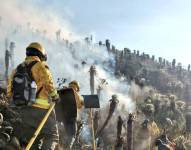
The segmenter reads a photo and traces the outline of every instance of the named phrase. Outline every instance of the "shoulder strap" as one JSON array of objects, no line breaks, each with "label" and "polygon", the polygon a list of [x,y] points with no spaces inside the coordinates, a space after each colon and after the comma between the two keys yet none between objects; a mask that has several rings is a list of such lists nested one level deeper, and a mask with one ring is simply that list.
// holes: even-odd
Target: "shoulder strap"
[{"label": "shoulder strap", "polygon": [[24,73],[25,71],[25,65],[26,64],[22,63],[18,65],[16,69],[16,72]]},{"label": "shoulder strap", "polygon": [[34,79],[32,75],[32,67],[39,61],[33,61],[27,65],[26,66],[26,70],[30,79],[33,81]]}]

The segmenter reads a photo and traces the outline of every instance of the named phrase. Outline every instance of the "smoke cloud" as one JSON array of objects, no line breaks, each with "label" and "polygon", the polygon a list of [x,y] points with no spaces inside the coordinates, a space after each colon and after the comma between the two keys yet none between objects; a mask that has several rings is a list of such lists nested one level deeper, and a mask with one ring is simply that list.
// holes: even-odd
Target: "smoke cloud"
[{"label": "smoke cloud", "polygon": [[[96,65],[97,73],[95,82],[96,88],[99,84],[100,79],[106,79],[108,85],[104,86],[101,92],[100,96],[101,110],[106,108],[109,103],[109,99],[111,99],[111,95],[117,94],[120,102],[119,105],[123,106],[127,112],[133,112],[135,108],[134,102],[129,96],[129,87],[128,83],[123,80],[117,79],[114,76],[114,71],[112,67],[115,63],[114,56],[108,52],[105,46],[101,47],[91,41],[89,45],[84,41],[84,37],[73,32],[73,26],[68,22],[67,18],[60,17],[53,12],[47,9],[41,9],[37,6],[32,3],[32,1],[26,0],[25,2],[18,0],[7,0],[2,2],[0,6],[0,54],[1,52],[0,61],[0,69],[4,71],[4,54],[6,46],[5,41],[8,40],[8,43],[12,41],[15,42],[15,54],[14,58],[15,62],[15,67],[24,60],[25,56],[25,49],[28,44],[35,41],[41,42],[44,46],[47,51],[48,55],[48,63],[52,72],[54,78],[55,84],[58,77],[59,78],[66,78],[66,85],[72,80],[78,80],[81,85],[81,94],[90,94],[89,80],[90,80],[89,74],[89,70],[91,65]],[[59,34],[56,40],[56,34],[60,29],[60,36]],[[86,62],[83,66],[82,62]]]},{"label": "smoke cloud", "polygon": [[[31,1],[27,0],[24,4],[23,1],[17,0],[8,0],[1,3],[0,10],[1,17],[0,26],[0,30],[2,34],[0,34],[0,40],[1,60],[4,59],[5,44],[5,40],[12,41],[16,44],[14,60],[15,58],[15,66],[21,62],[22,62],[25,57],[25,48],[30,42],[37,41],[42,43],[47,51],[48,55],[48,63],[52,71],[55,81],[58,77],[62,77],[68,79],[68,82],[74,79],[78,80],[81,84],[82,89],[82,93],[87,94],[89,93],[89,69],[91,65],[96,65],[98,77],[99,78],[107,79],[108,85],[102,92],[104,93],[108,93],[108,97],[103,97],[108,100],[112,94],[118,94],[124,101],[129,103],[128,92],[129,87],[128,84],[114,78],[113,71],[110,66],[115,64],[114,57],[108,53],[105,47],[101,47],[92,42],[93,43],[88,44],[84,42],[83,37],[74,33],[72,26],[66,18],[61,17],[48,9],[43,9]],[[56,32],[60,29],[59,41],[56,40]],[[86,61],[86,65],[82,66],[82,61]],[[69,47],[66,43],[67,39],[69,42]],[[3,66],[2,62],[0,66]]]}]

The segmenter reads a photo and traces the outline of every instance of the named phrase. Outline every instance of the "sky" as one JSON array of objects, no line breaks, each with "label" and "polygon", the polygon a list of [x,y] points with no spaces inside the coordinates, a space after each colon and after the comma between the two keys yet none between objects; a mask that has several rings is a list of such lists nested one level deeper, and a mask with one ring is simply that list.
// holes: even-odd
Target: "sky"
[{"label": "sky", "polygon": [[139,50],[156,56],[165,58],[171,61],[175,57],[178,62],[182,62],[185,66],[191,62],[191,53],[190,51],[191,47],[190,43],[191,29],[191,0],[25,0],[31,3],[32,7],[37,7],[43,10],[52,12],[60,18],[66,20],[70,23],[66,25],[79,35],[86,36],[93,34],[96,41],[110,39],[111,44],[115,45],[119,49],[126,47],[130,48],[132,50]]}]

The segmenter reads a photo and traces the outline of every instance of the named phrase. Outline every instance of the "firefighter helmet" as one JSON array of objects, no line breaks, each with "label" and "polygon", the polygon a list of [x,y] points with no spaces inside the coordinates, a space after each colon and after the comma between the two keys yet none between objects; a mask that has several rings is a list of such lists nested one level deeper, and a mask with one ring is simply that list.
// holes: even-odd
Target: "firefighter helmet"
[{"label": "firefighter helmet", "polygon": [[69,84],[70,87],[74,87],[73,86],[78,90],[76,91],[80,91],[80,85],[78,81],[74,80],[75,81],[71,81]]},{"label": "firefighter helmet", "polygon": [[26,47],[26,52],[27,56],[39,56],[40,59],[46,61],[47,57],[47,56],[46,52],[44,48],[40,43],[36,42],[32,42],[32,44],[31,42],[27,48]]}]

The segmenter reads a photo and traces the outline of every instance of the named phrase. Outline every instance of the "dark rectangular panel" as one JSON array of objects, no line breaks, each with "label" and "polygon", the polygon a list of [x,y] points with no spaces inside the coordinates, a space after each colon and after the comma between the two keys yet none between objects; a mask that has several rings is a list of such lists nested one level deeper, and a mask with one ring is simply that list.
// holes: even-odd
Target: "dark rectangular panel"
[{"label": "dark rectangular panel", "polygon": [[100,105],[98,95],[82,95],[82,96],[84,99],[84,104],[85,108],[100,108]]}]

